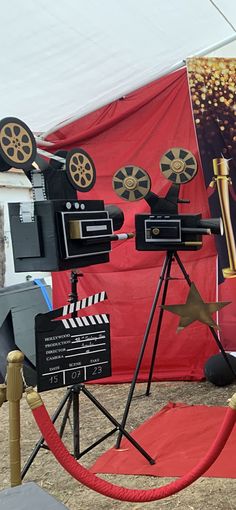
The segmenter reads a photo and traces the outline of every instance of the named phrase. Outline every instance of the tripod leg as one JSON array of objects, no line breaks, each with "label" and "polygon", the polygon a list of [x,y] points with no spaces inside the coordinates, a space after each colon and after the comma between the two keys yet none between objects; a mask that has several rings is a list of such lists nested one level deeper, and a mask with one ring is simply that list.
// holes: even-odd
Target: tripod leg
[{"label": "tripod leg", "polygon": [[73,404],[73,437],[74,453],[74,457],[77,459],[81,458],[80,457],[80,440],[79,419],[79,398],[80,388],[75,387],[74,389],[73,387],[73,399],[72,397]]},{"label": "tripod leg", "polygon": [[210,325],[209,327],[211,332],[221,352],[223,357],[229,368],[231,372],[234,376],[235,379],[236,377],[236,373],[228,358],[221,342],[215,330]]},{"label": "tripod leg", "polygon": [[[133,377],[130,388],[127,401],[122,420],[121,426],[124,430],[126,423],[131,403],[140,368],[143,358],[151,327],[158,300],[161,290],[162,285],[165,278],[165,276],[169,262],[172,258],[172,252],[167,252],[166,258],[165,258],[161,273],[155,295],[152,306],[144,336],[140,352]],[[121,431],[118,436],[116,444],[116,448],[120,447],[122,436]]]},{"label": "tripod leg", "polygon": [[[80,388],[84,393],[93,403],[111,422],[115,427],[121,431],[122,435],[124,435],[139,452],[148,460],[151,465],[155,464],[155,461],[133,438],[122,426],[102,405],[84,386]],[[116,429],[112,430],[115,431]]]},{"label": "tripod leg", "polygon": [[88,447],[86,448],[81,452],[80,453],[79,458],[80,458],[84,455],[91,451],[91,450],[97,446],[105,440],[111,436],[116,432],[117,432],[118,428],[119,427],[116,427],[114,428],[106,434],[100,438]]},{"label": "tripod leg", "polygon": [[80,442],[79,419],[79,395],[80,389],[77,388],[77,386],[73,386],[70,390],[70,394],[68,400],[66,408],[61,424],[59,435],[62,438],[67,421],[69,419],[69,415],[72,404],[73,405],[72,410],[73,408],[73,448],[74,452],[73,454],[76,459],[80,459]]},{"label": "tripod leg", "polygon": [[65,411],[61,424],[59,434],[60,438],[62,438],[65,428],[67,421],[69,418],[69,413],[71,408],[72,400],[72,393],[69,394],[71,395],[69,395]]},{"label": "tripod leg", "polygon": [[[156,333],[153,350],[150,368],[148,381],[146,391],[146,396],[150,396],[150,390],[152,379],[154,367],[156,356],[159,339],[161,328],[164,310],[165,309],[161,308],[159,313],[159,317],[157,327]],[[161,306],[165,304],[168,287],[171,270],[171,267],[173,259],[172,256],[168,259],[168,264],[166,274],[161,303]]]},{"label": "tripod leg", "polygon": [[[231,372],[234,376],[235,379],[236,377],[236,373],[230,362],[230,361],[227,356],[222,344],[216,332],[213,327],[209,326],[208,326],[215,341],[216,341],[217,345],[219,348],[225,361]],[[180,259],[177,253],[174,254],[175,258],[187,282],[190,287],[191,285],[191,280],[185,269],[183,264]]]}]

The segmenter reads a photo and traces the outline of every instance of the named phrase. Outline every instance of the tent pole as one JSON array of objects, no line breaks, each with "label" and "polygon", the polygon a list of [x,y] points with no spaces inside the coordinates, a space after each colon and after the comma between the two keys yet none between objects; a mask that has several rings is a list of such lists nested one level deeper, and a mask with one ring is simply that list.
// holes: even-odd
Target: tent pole
[{"label": "tent pole", "polygon": [[187,58],[193,58],[208,55],[208,54],[229,44],[235,40],[236,40],[236,32],[231,36],[219,42],[218,43],[208,47],[189,57]]}]

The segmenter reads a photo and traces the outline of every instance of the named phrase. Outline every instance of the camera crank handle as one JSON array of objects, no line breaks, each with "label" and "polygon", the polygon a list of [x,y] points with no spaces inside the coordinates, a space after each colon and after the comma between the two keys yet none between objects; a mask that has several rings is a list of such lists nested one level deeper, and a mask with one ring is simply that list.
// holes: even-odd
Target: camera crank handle
[{"label": "camera crank handle", "polygon": [[135,233],[120,233],[122,234],[117,234],[112,236],[113,238],[113,240],[125,240],[130,239],[135,237]]},{"label": "camera crank handle", "polygon": [[[104,243],[116,241],[121,241],[133,238],[136,235],[133,233],[123,233],[119,234],[114,234],[99,238],[99,243]],[[93,239],[87,239],[86,242],[87,245],[94,244],[98,242],[96,239],[96,241]]]}]

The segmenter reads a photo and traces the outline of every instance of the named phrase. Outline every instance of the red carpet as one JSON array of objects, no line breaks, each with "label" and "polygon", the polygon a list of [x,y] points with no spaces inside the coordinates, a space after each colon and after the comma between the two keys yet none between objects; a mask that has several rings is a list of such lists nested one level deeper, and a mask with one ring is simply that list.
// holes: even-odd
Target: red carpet
[{"label": "red carpet", "polygon": [[[91,468],[93,473],[108,473],[134,475],[150,475],[164,477],[181,476],[190,470],[205,454],[215,438],[227,408],[200,405],[192,407],[182,403],[169,403],[158,413],[145,422],[131,434],[136,440],[156,461],[156,465],[150,465],[146,459],[124,438],[122,441],[120,450],[113,448],[101,456]],[[216,461],[204,475],[209,477],[236,478],[236,425],[225,447]]]}]

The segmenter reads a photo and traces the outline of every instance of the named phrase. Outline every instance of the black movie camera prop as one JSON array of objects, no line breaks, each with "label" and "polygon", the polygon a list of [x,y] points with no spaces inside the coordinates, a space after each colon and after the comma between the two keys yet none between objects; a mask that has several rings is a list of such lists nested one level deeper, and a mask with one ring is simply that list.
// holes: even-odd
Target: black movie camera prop
[{"label": "black movie camera prop", "polygon": [[9,209],[15,268],[16,271],[57,271],[107,262],[111,248],[111,241],[120,238],[112,233],[117,224],[122,225],[122,213],[116,208],[120,221],[109,216],[109,205],[106,209],[102,200],[66,200],[47,200],[38,202],[9,204]]},{"label": "black movie camera prop", "polygon": [[195,177],[197,170],[197,163],[195,158],[191,152],[182,148],[171,148],[161,157],[160,166],[161,171],[166,178],[172,182],[171,186],[165,197],[160,197],[151,191],[151,180],[148,174],[144,169],[132,165],[128,165],[119,169],[113,177],[113,188],[117,195],[124,199],[132,202],[144,198],[150,207],[151,214],[139,214],[135,215],[135,231],[136,249],[142,251],[156,251],[199,250],[202,246],[202,235],[219,234],[223,235],[223,224],[221,218],[211,219],[202,219],[201,214],[178,214],[178,203],[189,203],[189,200],[183,200],[179,199],[179,195],[180,185],[188,182]]},{"label": "black movie camera prop", "polygon": [[[96,180],[95,166],[90,156],[82,149],[78,148],[68,152],[61,151],[55,155],[47,153],[50,158],[48,165],[38,154],[47,152],[36,149],[36,141],[29,128],[19,119],[9,117],[0,121],[0,171],[6,171],[13,167],[22,169],[31,181],[34,201],[30,202],[9,204],[9,211],[15,268],[16,271],[40,270],[57,271],[108,262],[112,241],[127,239],[134,234],[114,234],[114,230],[120,230],[124,220],[123,213],[118,207],[111,205],[106,206],[102,200],[77,200],[77,191],[84,192],[91,190]],[[65,396],[53,416],[53,423],[65,407],[60,433],[62,436],[72,405],[73,415],[74,458],[78,459],[119,429],[150,463],[155,463],[150,456],[124,429],[85,387],[84,382],[109,376],[111,372],[110,337],[110,324],[109,315],[105,313],[100,314],[82,315],[79,311],[106,299],[106,291],[78,300],[77,287],[78,276],[83,276],[75,271],[71,271],[71,293],[69,297],[70,304],[46,314],[38,314],[35,319],[37,380],[40,391],[70,385]],[[81,452],[80,445],[79,396],[81,391],[113,425],[113,429]],[[43,437],[36,445],[22,471],[23,479],[40,448],[44,446]]]},{"label": "black movie camera prop", "polygon": [[[172,263],[176,262],[187,284],[191,287],[192,282],[177,252],[179,251],[198,250],[202,247],[202,235],[223,234],[222,222],[220,218],[212,219],[203,219],[201,214],[178,214],[178,203],[189,203],[189,200],[179,200],[180,185],[188,182],[195,177],[197,170],[197,162],[192,153],[182,148],[175,147],[170,149],[161,157],[160,164],[161,173],[172,183],[165,197],[160,197],[151,191],[151,181],[147,172],[141,168],[133,165],[127,165],[119,169],[113,177],[113,188],[118,196],[131,202],[144,198],[150,209],[150,214],[135,214],[135,233],[136,249],[143,251],[166,251],[165,257],[156,289],[144,335],[127,399],[121,426],[125,427],[136,384],[155,316],[156,308],[161,295],[161,305],[154,337],[153,348],[145,396],[150,395],[150,391],[156,358],[169,282],[176,279],[171,276]],[[227,359],[223,348],[214,329],[209,326],[212,334],[223,355]],[[122,436],[120,432],[115,447],[120,448]]]},{"label": "black movie camera prop", "polygon": [[29,271],[58,271],[108,262],[111,249],[111,241],[133,237],[128,234],[114,235],[114,230],[118,230],[122,227],[124,219],[123,212],[117,207],[113,205],[105,205],[102,200],[78,200],[77,191],[84,193],[92,189],[96,180],[96,170],[92,159],[87,152],[80,148],[76,148],[70,151],[59,151],[54,155],[46,153],[50,158],[48,163],[39,155],[46,152],[37,150],[36,143],[34,136],[26,124],[17,118],[9,117],[0,121],[0,171],[6,171],[13,167],[22,169],[32,183],[33,201],[29,202],[9,204],[9,212],[15,269],[16,272]]}]

